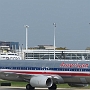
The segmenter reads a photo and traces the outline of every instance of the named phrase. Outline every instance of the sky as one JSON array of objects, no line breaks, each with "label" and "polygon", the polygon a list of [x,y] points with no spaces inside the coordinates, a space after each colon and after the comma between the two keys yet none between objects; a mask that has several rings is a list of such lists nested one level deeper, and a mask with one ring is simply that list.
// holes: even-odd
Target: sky
[{"label": "sky", "polygon": [[26,34],[26,30],[24,26],[25,25],[29,25],[28,32],[28,47],[34,47],[38,45],[53,45],[54,31],[54,27],[53,23],[56,23],[55,34],[55,43],[56,47],[66,47],[67,49],[78,50],[84,50],[88,47],[90,47],[90,7],[90,0],[0,0],[0,41],[10,41],[19,42],[20,45],[22,45],[22,43],[24,48],[25,46]]}]

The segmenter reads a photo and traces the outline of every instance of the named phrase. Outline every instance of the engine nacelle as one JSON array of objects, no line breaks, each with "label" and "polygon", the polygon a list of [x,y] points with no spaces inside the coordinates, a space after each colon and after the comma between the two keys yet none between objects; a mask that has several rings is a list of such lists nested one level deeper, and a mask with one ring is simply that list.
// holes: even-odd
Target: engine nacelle
[{"label": "engine nacelle", "polygon": [[33,87],[51,87],[53,83],[52,78],[51,78],[47,76],[41,76],[43,75],[39,76],[33,76],[30,80],[30,85]]},{"label": "engine nacelle", "polygon": [[85,87],[89,85],[87,84],[73,84],[69,83],[68,85],[72,87]]}]

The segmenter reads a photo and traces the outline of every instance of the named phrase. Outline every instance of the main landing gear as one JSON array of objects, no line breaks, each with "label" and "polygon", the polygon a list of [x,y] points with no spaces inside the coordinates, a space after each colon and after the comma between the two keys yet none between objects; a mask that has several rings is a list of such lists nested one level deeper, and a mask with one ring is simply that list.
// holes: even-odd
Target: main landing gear
[{"label": "main landing gear", "polygon": [[[33,87],[29,84],[26,85],[26,90],[35,90],[35,87]],[[57,85],[55,84],[52,85],[52,86],[47,89],[52,90],[56,90],[57,89]]]},{"label": "main landing gear", "polygon": [[26,85],[26,90],[34,90],[36,88],[34,87],[33,87],[29,84]]},{"label": "main landing gear", "polygon": [[52,90],[56,90],[57,89],[57,85],[55,84],[52,85],[52,86],[47,89]]}]

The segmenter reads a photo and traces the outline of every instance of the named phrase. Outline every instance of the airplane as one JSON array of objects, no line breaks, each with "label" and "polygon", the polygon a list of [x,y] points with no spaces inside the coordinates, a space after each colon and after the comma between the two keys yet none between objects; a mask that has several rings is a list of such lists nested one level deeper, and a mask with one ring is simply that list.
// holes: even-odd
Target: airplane
[{"label": "airplane", "polygon": [[89,85],[90,83],[90,61],[80,60],[74,60],[76,61],[72,60],[70,61],[64,60],[0,60],[0,79],[14,81],[19,81],[24,82],[22,81],[29,83],[26,86],[26,90],[35,90],[36,87],[43,88],[48,88],[48,90],[56,90],[57,88],[57,84],[63,84],[67,83],[69,86],[74,87],[84,87]]}]

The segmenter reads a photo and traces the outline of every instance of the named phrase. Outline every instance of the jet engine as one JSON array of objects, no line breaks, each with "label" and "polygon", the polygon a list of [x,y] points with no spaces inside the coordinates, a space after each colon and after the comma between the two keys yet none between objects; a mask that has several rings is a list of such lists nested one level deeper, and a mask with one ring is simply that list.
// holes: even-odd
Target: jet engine
[{"label": "jet engine", "polygon": [[33,76],[30,80],[30,85],[33,87],[51,87],[53,83],[52,78],[51,78],[47,76]]},{"label": "jet engine", "polygon": [[75,84],[69,83],[68,85],[72,87],[85,87],[89,85],[87,84]]}]

